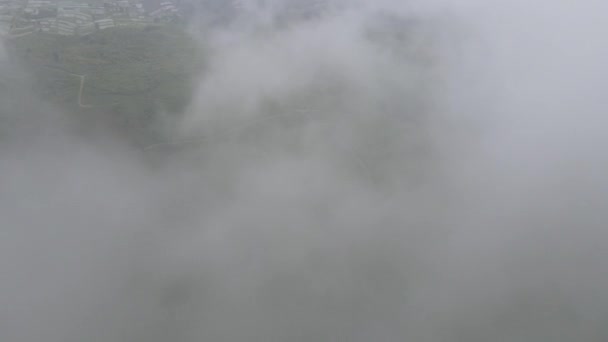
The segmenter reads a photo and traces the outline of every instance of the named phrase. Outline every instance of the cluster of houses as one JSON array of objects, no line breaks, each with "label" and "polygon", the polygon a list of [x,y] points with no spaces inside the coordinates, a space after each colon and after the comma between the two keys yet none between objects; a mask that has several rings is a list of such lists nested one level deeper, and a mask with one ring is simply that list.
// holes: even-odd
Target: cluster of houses
[{"label": "cluster of houses", "polygon": [[30,34],[36,32],[69,36],[78,35],[82,36],[90,34],[96,31],[118,26],[144,26],[157,22],[170,21],[178,19],[180,15],[179,0],[49,0],[0,0],[0,35],[7,36],[18,36]]}]

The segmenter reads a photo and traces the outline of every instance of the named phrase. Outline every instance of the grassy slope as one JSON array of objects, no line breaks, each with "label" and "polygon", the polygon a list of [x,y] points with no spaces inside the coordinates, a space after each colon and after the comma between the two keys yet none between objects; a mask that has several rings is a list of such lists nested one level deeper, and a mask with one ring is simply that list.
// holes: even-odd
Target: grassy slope
[{"label": "grassy slope", "polygon": [[[157,26],[146,28],[115,28],[101,31],[86,37],[63,37],[39,33],[13,40],[14,52],[32,73],[37,82],[36,90],[46,98],[61,105],[74,110],[103,112],[119,117],[127,124],[139,130],[146,129],[160,112],[171,113],[179,113],[189,101],[193,78],[201,69],[200,52],[195,43],[184,33],[178,29],[164,26]],[[92,105],[91,109],[78,108],[78,92],[80,84],[80,78],[71,74],[87,75],[82,100],[85,105]]]}]

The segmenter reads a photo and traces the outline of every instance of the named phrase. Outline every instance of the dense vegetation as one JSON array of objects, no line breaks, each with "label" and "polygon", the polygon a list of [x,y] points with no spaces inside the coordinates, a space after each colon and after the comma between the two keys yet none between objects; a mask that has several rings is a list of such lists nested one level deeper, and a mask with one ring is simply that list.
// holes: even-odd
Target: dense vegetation
[{"label": "dense vegetation", "polygon": [[151,26],[144,28],[120,27],[105,30],[83,37],[67,37],[37,33],[12,40],[12,53],[32,74],[37,94],[67,109],[80,113],[84,112],[102,114],[117,120],[131,131],[137,131],[150,138],[154,125],[160,114],[174,115],[182,111],[189,101],[193,79],[202,68],[200,51],[192,39],[181,30],[165,26]]}]

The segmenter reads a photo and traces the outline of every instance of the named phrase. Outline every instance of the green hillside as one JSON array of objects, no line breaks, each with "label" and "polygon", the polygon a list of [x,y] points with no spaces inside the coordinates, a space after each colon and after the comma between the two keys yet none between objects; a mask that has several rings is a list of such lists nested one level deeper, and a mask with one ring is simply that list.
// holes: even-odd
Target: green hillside
[{"label": "green hillside", "polygon": [[33,75],[36,92],[45,98],[73,111],[102,113],[122,120],[125,125],[138,130],[146,130],[160,114],[176,114],[183,110],[189,101],[193,80],[203,67],[199,48],[189,36],[181,30],[165,26],[152,26],[145,28],[110,28],[84,37],[68,37],[38,33],[12,40],[13,52]]}]

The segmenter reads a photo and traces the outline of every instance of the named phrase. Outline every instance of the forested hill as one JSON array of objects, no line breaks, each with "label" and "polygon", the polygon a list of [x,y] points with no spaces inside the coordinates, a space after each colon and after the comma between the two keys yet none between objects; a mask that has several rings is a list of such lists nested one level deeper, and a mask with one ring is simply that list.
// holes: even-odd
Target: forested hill
[{"label": "forested hill", "polygon": [[102,114],[119,121],[131,131],[136,131],[149,136],[160,113],[174,115],[182,111],[190,99],[192,82],[202,67],[201,52],[192,39],[180,29],[164,26],[149,26],[145,28],[119,27],[103,30],[84,37],[51,35],[39,33],[11,40],[11,56],[30,71],[34,80],[36,93],[70,111]]}]

